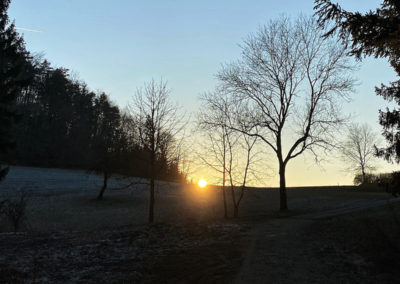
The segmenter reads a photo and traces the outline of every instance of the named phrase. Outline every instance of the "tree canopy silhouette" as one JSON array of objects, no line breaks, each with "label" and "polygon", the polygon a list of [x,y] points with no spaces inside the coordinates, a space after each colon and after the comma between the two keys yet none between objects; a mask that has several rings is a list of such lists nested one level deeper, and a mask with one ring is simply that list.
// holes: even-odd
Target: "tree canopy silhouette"
[{"label": "tree canopy silhouette", "polygon": [[[102,189],[106,189],[108,177],[116,173],[131,176],[150,177],[150,170],[142,165],[150,161],[146,151],[140,144],[139,134],[133,126],[133,114],[121,111],[119,107],[110,101],[110,97],[104,93],[97,94],[89,90],[84,82],[74,79],[66,68],[53,68],[49,62],[38,57],[34,57],[29,62],[33,79],[18,96],[14,107],[21,115],[20,120],[16,128],[16,148],[7,154],[7,160],[16,165],[83,169],[97,172],[102,174],[104,178]],[[166,180],[181,181],[181,175],[176,164],[167,157],[162,161],[157,159],[156,164],[161,168],[158,178]],[[160,164],[168,162],[171,167],[161,167]],[[99,195],[100,199],[105,191],[101,190]]]},{"label": "tree canopy silhouette", "polygon": [[169,169],[177,169],[177,164],[176,157],[178,153],[176,146],[177,135],[183,127],[179,123],[183,120],[178,115],[178,107],[172,104],[169,97],[170,91],[167,86],[166,82],[161,81],[157,83],[153,80],[144,84],[143,88],[138,89],[130,106],[131,113],[134,119],[139,144],[141,148],[147,156],[148,163],[143,166],[148,167],[149,175],[148,177],[150,185],[149,196],[149,221],[151,224],[154,220],[155,188],[155,181],[160,178],[163,173],[168,172],[174,173]]},{"label": "tree canopy silhouette", "polygon": [[[373,56],[376,58],[387,58],[397,75],[400,76],[400,2],[397,0],[384,0],[380,6],[374,11],[370,11],[366,13],[354,12],[354,13],[343,10],[338,4],[334,4],[329,0],[316,0],[314,9],[317,10],[315,14],[319,17],[318,22],[323,27],[330,27],[325,37],[333,36],[337,33],[345,44],[351,48],[350,53],[360,59],[364,56]],[[400,162],[400,79],[387,85],[382,84],[374,89],[376,94],[383,97],[386,101],[394,101],[398,106],[394,109],[390,110],[388,109],[379,111],[379,122],[383,128],[383,135],[388,143],[388,147],[384,148],[378,149],[377,153],[386,159]]]},{"label": "tree canopy silhouette", "polygon": [[[73,77],[69,70],[61,67],[55,68],[39,55],[33,56],[27,51],[22,37],[16,32],[14,23],[9,21],[7,11],[11,0],[0,0],[0,180],[8,173],[8,167],[2,167],[1,162],[15,165],[47,167],[72,168],[97,171],[103,173],[104,181],[99,197],[101,197],[107,185],[107,179],[113,173],[131,176],[149,177],[150,171],[141,165],[149,161],[145,151],[139,144],[138,132],[132,131],[132,116],[121,111],[118,106],[112,103],[108,95],[104,93],[97,94],[91,91],[85,83]],[[182,181],[181,175],[176,162],[170,161],[168,157],[162,161],[157,159],[156,164],[169,163],[169,168],[161,167],[158,178],[167,180]]]},{"label": "tree canopy silhouette", "polygon": [[283,17],[259,29],[257,33],[249,36],[242,48],[242,60],[226,65],[218,75],[221,82],[221,90],[227,94],[234,103],[229,112],[234,112],[236,117],[230,124],[230,128],[254,137],[259,137],[261,142],[275,154],[278,162],[280,186],[280,207],[282,211],[288,210],[286,188],[286,170],[288,162],[309,150],[317,156],[316,148],[328,149],[335,141],[335,128],[344,121],[340,114],[340,102],[347,97],[349,91],[352,91],[353,82],[350,73],[353,69],[347,57],[345,48],[333,40],[322,39],[322,33],[312,18],[301,17],[294,23],[287,18]]},{"label": "tree canopy silhouette", "polygon": [[348,126],[346,138],[344,140],[338,148],[341,154],[341,158],[346,164],[346,170],[349,171],[354,172],[356,175],[360,173],[361,175],[361,183],[367,183],[367,176],[371,171],[375,170],[374,163],[375,153],[374,148],[379,141],[377,134],[376,134],[368,124],[358,124],[354,123]]},{"label": "tree canopy silhouette", "polygon": [[[23,39],[16,31],[14,23],[10,23],[7,12],[11,0],[1,0],[0,3],[0,155],[5,153],[15,146],[14,125],[17,118],[17,112],[14,106],[15,101],[20,94],[23,88],[29,84],[30,80],[30,76],[25,70],[27,63],[28,56]],[[8,172],[8,168],[0,165],[0,180],[2,180]],[[0,156],[0,162],[3,157],[4,156]]]}]

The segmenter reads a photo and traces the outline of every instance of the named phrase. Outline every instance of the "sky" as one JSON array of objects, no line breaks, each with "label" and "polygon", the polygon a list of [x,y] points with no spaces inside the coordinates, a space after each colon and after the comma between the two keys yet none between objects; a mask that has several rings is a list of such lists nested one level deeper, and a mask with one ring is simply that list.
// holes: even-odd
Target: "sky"
[{"label": "sky", "polygon": [[[27,48],[30,52],[40,53],[55,66],[68,68],[94,91],[103,91],[109,94],[112,100],[122,108],[129,102],[136,89],[153,78],[167,80],[171,91],[172,99],[179,102],[189,113],[197,111],[200,105],[199,96],[205,92],[212,91],[217,83],[215,76],[223,64],[238,59],[240,55],[240,44],[251,32],[256,32],[258,28],[283,14],[294,17],[300,14],[312,15],[313,0],[268,0],[226,1],[150,0],[146,1],[124,0],[109,1],[99,0],[13,0],[8,14],[15,22],[17,27],[31,30],[20,30],[24,35]],[[367,57],[353,75],[359,80],[351,102],[343,107],[344,113],[351,113],[355,121],[368,123],[379,133],[381,129],[378,123],[378,110],[388,106],[387,102],[375,95],[374,86],[390,82],[396,78],[387,61]],[[311,156],[306,155],[292,162],[288,166],[287,182],[288,186],[352,184],[353,175],[343,172],[343,164],[338,160],[331,160],[316,166]],[[366,11],[378,7],[381,1],[373,0],[338,1],[344,9],[352,11]],[[380,161],[379,167],[385,170],[397,169]],[[277,186],[277,177],[265,182],[266,185]]]}]

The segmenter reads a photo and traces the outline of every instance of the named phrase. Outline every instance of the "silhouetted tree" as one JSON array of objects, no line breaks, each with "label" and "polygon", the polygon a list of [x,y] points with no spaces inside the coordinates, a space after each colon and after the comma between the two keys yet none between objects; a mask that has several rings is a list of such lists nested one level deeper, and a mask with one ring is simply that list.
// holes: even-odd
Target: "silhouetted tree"
[{"label": "silhouetted tree", "polygon": [[[14,105],[17,97],[21,92],[22,88],[28,85],[30,81],[29,75],[24,71],[27,64],[28,53],[26,52],[23,38],[16,32],[14,23],[10,23],[7,13],[10,4],[10,0],[1,0],[0,3],[0,154],[3,154],[15,146],[14,125],[17,117],[17,113]],[[8,172],[8,167],[3,167],[0,163],[0,182]]]},{"label": "silhouetted tree", "polygon": [[[69,71],[63,68],[53,68],[50,63],[39,56],[35,56],[29,60],[25,70],[33,79],[30,84],[24,87],[17,98],[15,105],[17,112],[21,114],[20,120],[16,128],[17,147],[6,156],[13,164],[31,166],[73,168],[101,171],[106,185],[111,172],[130,176],[149,177],[149,169],[142,166],[149,163],[149,154],[141,145],[138,129],[134,125],[134,119],[129,113],[120,111],[118,107],[110,102],[106,95],[97,95],[89,90],[85,83],[72,78]],[[177,164],[179,160],[164,156],[171,153],[164,147],[158,156],[156,162],[159,179],[181,181],[181,176]],[[101,166],[107,160],[107,167]],[[104,169],[108,168],[106,176]]]},{"label": "silhouetted tree", "polygon": [[377,136],[368,124],[363,124],[361,125],[354,123],[348,127],[347,134],[345,139],[339,148],[342,158],[346,162],[347,170],[349,170],[357,173],[361,173],[362,178],[361,183],[366,182],[366,177],[367,171],[374,170],[373,161],[374,156],[375,158],[375,147],[378,141]]},{"label": "silhouetted tree", "polygon": [[133,98],[133,102],[130,108],[138,135],[138,141],[142,149],[148,156],[150,190],[149,207],[149,221],[151,224],[154,220],[155,186],[155,182],[159,177],[163,169],[167,166],[169,161],[173,161],[174,148],[174,141],[177,134],[181,129],[179,125],[180,120],[177,115],[178,108],[170,103],[169,94],[170,92],[167,87],[167,83],[162,81],[157,83],[153,80],[148,83],[145,83],[144,87],[138,90]]},{"label": "silhouetted tree", "polygon": [[200,143],[200,148],[203,152],[198,154],[202,162],[220,175],[221,189],[224,214],[224,218],[228,218],[228,212],[226,194],[227,183],[226,170],[229,165],[229,153],[233,152],[228,148],[233,146],[231,140],[233,135],[233,131],[227,127],[227,111],[219,109],[228,106],[224,103],[220,104],[211,98],[214,98],[214,94],[205,94],[203,97],[205,104],[202,108],[202,112],[200,114],[198,122],[204,138]]},{"label": "silhouetted tree", "polygon": [[380,181],[379,176],[378,174],[367,173],[364,175],[360,173],[357,173],[354,177],[353,181],[354,185],[369,184],[379,184]]},{"label": "silhouetted tree", "polygon": [[118,164],[119,140],[118,133],[120,130],[120,125],[121,119],[118,107],[113,105],[105,93],[103,93],[95,99],[94,109],[95,107],[95,116],[97,120],[96,127],[94,132],[92,157],[93,165],[93,170],[102,174],[103,176],[103,185],[97,198],[102,200],[104,192],[107,187],[109,177],[118,170],[119,165]]},{"label": "silhouetted tree", "polygon": [[217,92],[204,94],[202,97],[204,104],[201,108],[199,123],[204,139],[201,144],[201,149],[206,152],[200,154],[200,160],[216,172],[221,176],[222,186],[222,192],[225,218],[228,218],[226,196],[226,189],[229,184],[233,208],[233,216],[238,218],[240,205],[243,198],[249,176],[254,173],[252,170],[258,152],[254,151],[255,146],[258,138],[249,136],[243,134],[244,131],[236,131],[230,128],[233,111],[235,107],[233,103],[226,95]]},{"label": "silhouetted tree", "polygon": [[[53,68],[50,63],[39,55],[31,56],[25,49],[23,39],[16,32],[13,23],[9,23],[7,12],[10,1],[0,0],[0,161],[5,161],[17,165],[48,167],[76,168],[88,170],[100,170],[104,178],[103,188],[106,188],[109,175],[115,172],[130,176],[149,177],[149,169],[141,165],[150,162],[149,151],[143,147],[137,127],[132,127],[134,118],[126,113],[121,114],[118,107],[110,103],[107,96],[98,96],[89,90],[85,83],[74,78],[66,68]],[[182,181],[178,166],[179,160],[172,156],[173,134],[166,131],[161,140],[170,142],[164,145],[159,145],[155,164],[159,179]],[[0,164],[0,181],[9,170]],[[18,115],[19,123],[13,127]]]},{"label": "silhouetted tree", "polygon": [[[333,4],[330,0],[317,0],[315,6],[316,14],[319,18],[318,22],[323,27],[327,26],[331,28],[325,35],[325,37],[333,36],[338,33],[344,44],[351,47],[350,54],[355,56],[360,59],[364,56],[373,56],[377,58],[387,58],[398,76],[400,75],[400,2],[397,0],[383,0],[381,6],[374,11],[370,11],[364,14],[357,12],[352,13],[344,10],[337,4]],[[395,101],[397,105],[393,110],[379,111],[379,122],[383,128],[383,135],[389,144],[387,148],[378,149],[377,154],[383,157],[387,160],[393,160],[400,163],[400,111],[399,107],[400,97],[400,79],[387,85],[382,85],[375,88],[376,94],[383,97],[386,101]]]},{"label": "silhouetted tree", "polygon": [[343,122],[340,112],[340,102],[352,88],[353,82],[349,73],[352,69],[348,61],[345,48],[334,40],[327,40],[322,38],[322,33],[312,18],[301,18],[293,23],[287,18],[282,17],[259,29],[258,34],[250,35],[243,45],[241,61],[224,66],[218,76],[221,82],[221,88],[235,102],[236,108],[235,118],[229,127],[250,136],[257,137],[267,145],[276,155],[278,162],[280,182],[280,208],[283,212],[288,209],[287,202],[285,171],[289,161],[309,150],[318,158],[316,148],[328,149],[334,142],[335,127]]},{"label": "silhouetted tree", "polygon": [[177,148],[176,155],[174,166],[176,169],[175,174],[177,173],[179,174],[179,178],[175,181],[183,182],[184,183],[188,183],[189,181],[188,179],[190,174],[194,172],[192,168],[193,164],[193,159],[191,158],[192,150],[192,145],[186,145],[182,144]]},{"label": "silhouetted tree", "polygon": [[[228,172],[231,189],[232,202],[233,206],[233,213],[234,218],[239,218],[239,210],[241,202],[243,199],[249,177],[252,173],[254,175],[253,169],[256,159],[258,152],[254,151],[255,150],[255,146],[258,141],[258,137],[248,136],[242,133],[239,141],[240,147],[242,151],[236,151],[235,153],[231,150],[230,156],[232,157],[236,155],[238,160],[236,165],[232,166],[234,163],[230,162],[230,166],[227,170]],[[242,163],[242,166],[238,165]]]}]

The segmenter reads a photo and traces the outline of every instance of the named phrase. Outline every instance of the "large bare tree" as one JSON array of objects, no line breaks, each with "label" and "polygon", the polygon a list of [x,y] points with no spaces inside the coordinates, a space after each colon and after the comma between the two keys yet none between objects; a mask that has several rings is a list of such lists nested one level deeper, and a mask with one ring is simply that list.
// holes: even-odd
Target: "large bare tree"
[{"label": "large bare tree", "polygon": [[143,88],[138,89],[129,108],[134,119],[134,127],[138,133],[139,145],[149,154],[149,169],[150,173],[149,180],[150,184],[149,213],[149,221],[151,224],[154,220],[155,187],[155,183],[159,170],[155,163],[161,159],[174,160],[174,155],[178,153],[174,148],[176,145],[175,140],[176,136],[181,129],[181,119],[177,116],[178,107],[170,102],[169,95],[170,91],[167,87],[167,83],[162,80],[158,83],[153,80],[144,84]]},{"label": "large bare tree", "polygon": [[280,184],[280,208],[283,212],[288,209],[287,200],[285,174],[288,162],[309,150],[318,157],[317,148],[328,149],[335,141],[335,128],[344,121],[340,114],[341,102],[346,99],[354,83],[350,73],[354,69],[346,54],[346,50],[341,44],[333,39],[323,39],[323,33],[312,18],[302,17],[293,22],[284,16],[260,28],[257,33],[249,36],[242,46],[242,58],[238,61],[224,66],[218,75],[221,82],[220,88],[235,102],[235,108],[228,111],[235,112],[235,118],[228,127],[240,131],[250,136],[257,137],[270,149],[275,153],[278,161]]},{"label": "large bare tree", "polygon": [[371,171],[375,169],[373,164],[375,157],[377,143],[379,142],[378,134],[374,132],[370,126],[366,123],[362,124],[353,123],[348,126],[346,138],[342,143],[339,148],[341,155],[342,159],[346,162],[347,170],[353,171],[357,174],[361,173],[362,179],[362,183],[365,183],[366,175],[367,171]]}]

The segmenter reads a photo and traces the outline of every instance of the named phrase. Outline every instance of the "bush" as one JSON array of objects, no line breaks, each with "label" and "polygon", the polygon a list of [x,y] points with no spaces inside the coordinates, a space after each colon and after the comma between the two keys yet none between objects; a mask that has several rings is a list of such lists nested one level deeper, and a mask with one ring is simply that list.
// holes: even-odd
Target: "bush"
[{"label": "bush", "polygon": [[356,174],[355,178],[354,176],[354,182],[353,180],[354,185],[369,184],[374,184],[378,183],[379,177],[378,175],[369,173],[365,175],[365,179],[363,183],[363,178],[362,174]]},{"label": "bush", "polygon": [[382,189],[396,197],[400,192],[400,170],[395,172],[390,173],[370,174],[365,175],[365,181],[363,184],[361,174],[357,174],[354,179],[354,184],[362,187],[363,188],[370,188],[374,187]]},{"label": "bush", "polygon": [[17,232],[22,222],[25,218],[26,216],[26,212],[27,202],[29,198],[29,194],[28,192],[24,190],[20,190],[17,195],[17,197],[13,200],[9,200],[5,201],[4,207],[3,209],[3,213],[9,220],[12,224],[15,232]]}]

